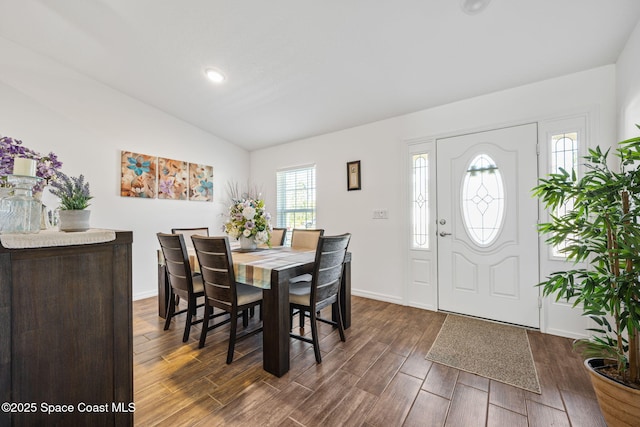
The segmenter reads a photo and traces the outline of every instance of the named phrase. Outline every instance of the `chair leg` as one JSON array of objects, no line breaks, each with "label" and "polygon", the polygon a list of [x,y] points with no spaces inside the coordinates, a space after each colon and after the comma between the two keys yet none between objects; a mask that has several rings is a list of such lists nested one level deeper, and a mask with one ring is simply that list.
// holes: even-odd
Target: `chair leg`
[{"label": "chair leg", "polygon": [[[231,313],[230,332],[228,351],[226,363],[231,364],[233,360],[235,346],[237,327],[237,313]],[[245,310],[242,317],[247,311]]]},{"label": "chair leg", "polygon": [[199,344],[199,348],[203,348],[205,344],[206,338],[208,331],[208,327],[210,315],[213,310],[212,310],[207,301],[205,301],[204,314],[204,316],[202,324],[202,330],[200,335]]},{"label": "chair leg", "polygon": [[337,310],[338,314],[337,319],[338,328],[340,337],[342,342],[346,341],[344,332],[344,328],[342,319],[342,315],[340,305],[339,303],[335,303],[336,307],[337,305]]},{"label": "chair leg", "polygon": [[172,289],[170,292],[168,310],[166,317],[164,328],[164,330],[168,330],[171,322],[172,317],[174,316],[175,310],[175,306],[173,303],[174,299],[174,295]]},{"label": "chair leg", "polygon": [[291,306],[290,309],[290,332],[292,331],[293,319],[294,314],[294,310]]},{"label": "chair leg", "polygon": [[299,310],[299,327],[302,329],[304,329],[305,323],[305,313],[303,310]]},{"label": "chair leg", "polygon": [[254,317],[255,313],[255,307],[256,306],[252,307],[249,309],[250,317]]},{"label": "chair leg", "polygon": [[192,321],[193,311],[195,304],[195,299],[190,298],[188,301],[188,307],[186,313],[187,315],[183,337],[183,342],[187,342],[189,338],[191,323]]},{"label": "chair leg", "polygon": [[[318,331],[317,326],[316,315],[314,311],[310,309],[311,319],[311,324],[312,338],[315,356],[316,362],[321,363],[322,362],[320,350],[319,346]],[[301,315],[304,319],[304,311],[301,310]]]},{"label": "chair leg", "polygon": [[248,327],[249,321],[249,309],[245,309],[244,311],[243,309],[242,315],[243,327],[246,328]]}]

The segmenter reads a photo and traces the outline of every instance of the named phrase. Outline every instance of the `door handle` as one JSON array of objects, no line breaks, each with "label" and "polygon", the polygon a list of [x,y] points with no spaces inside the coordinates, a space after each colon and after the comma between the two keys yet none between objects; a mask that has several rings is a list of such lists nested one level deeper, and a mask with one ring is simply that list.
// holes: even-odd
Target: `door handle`
[{"label": "door handle", "polygon": [[453,233],[449,233],[442,231],[439,233],[440,237],[444,237],[448,235],[450,235]]}]

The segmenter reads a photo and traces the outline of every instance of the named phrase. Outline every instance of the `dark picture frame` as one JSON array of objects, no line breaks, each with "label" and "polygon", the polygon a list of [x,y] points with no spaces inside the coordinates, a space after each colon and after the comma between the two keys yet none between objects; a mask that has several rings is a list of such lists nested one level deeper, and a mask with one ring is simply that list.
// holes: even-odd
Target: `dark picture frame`
[{"label": "dark picture frame", "polygon": [[357,161],[347,162],[347,191],[357,190],[361,190],[361,164],[360,160]]}]

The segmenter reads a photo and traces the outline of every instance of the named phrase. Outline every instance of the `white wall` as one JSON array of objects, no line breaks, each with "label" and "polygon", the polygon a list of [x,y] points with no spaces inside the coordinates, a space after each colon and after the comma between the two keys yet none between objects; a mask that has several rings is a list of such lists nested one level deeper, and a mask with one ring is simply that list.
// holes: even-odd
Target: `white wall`
[{"label": "white wall", "polygon": [[636,127],[640,122],[640,22],[635,28],[630,37],[623,51],[619,57],[616,65],[617,77],[617,97],[618,119],[618,139],[621,141],[629,138],[638,136],[640,132]]},{"label": "white wall", "polygon": [[[404,289],[407,240],[403,224],[407,213],[403,208],[403,171],[402,153],[407,140],[427,137],[448,136],[498,127],[503,124],[517,124],[551,118],[579,112],[591,112],[593,140],[601,144],[611,144],[615,139],[615,66],[611,65],[454,103],[354,128],[252,152],[251,157],[251,176],[254,181],[264,183],[268,207],[275,213],[275,175],[278,168],[313,163],[317,164],[317,227],[326,229],[327,235],[349,231],[353,234],[350,249],[353,253],[352,282],[354,294],[405,304]],[[346,161],[362,160],[362,190],[347,192],[346,187]],[[388,209],[389,220],[372,220],[373,209]]]},{"label": "white wall", "polygon": [[[406,214],[403,209],[402,154],[406,141],[415,138],[445,136],[554,117],[576,112],[595,111],[592,140],[607,145],[615,140],[615,66],[608,66],[458,102],[362,126],[249,153],[220,139],[8,41],[0,39],[0,134],[22,139],[27,146],[41,152],[55,151],[65,164],[63,170],[72,175],[83,173],[91,183],[95,199],[92,205],[92,227],[134,230],[134,296],[139,297],[154,295],[156,290],[155,232],[168,230],[173,226],[209,226],[215,233],[221,225],[219,215],[226,210],[224,188],[228,180],[245,182],[250,170],[252,181],[262,184],[269,210],[275,214],[275,172],[278,168],[311,163],[317,163],[318,195],[318,226],[333,234],[349,231],[354,235],[350,248],[354,255],[353,272],[354,293],[400,303],[404,302],[406,240],[403,226]],[[120,149],[214,165],[215,204],[122,198],[118,194]],[[637,92],[640,82],[633,70],[638,68],[636,55],[639,37],[637,28],[620,60],[618,75],[623,93]],[[346,161],[362,160],[362,190],[347,192],[346,187]],[[389,220],[372,220],[373,209],[388,209]],[[618,107],[635,105],[630,99]]]},{"label": "white wall", "polygon": [[[24,49],[0,37],[0,134],[23,140],[24,145],[42,153],[55,152],[63,163],[63,172],[72,175],[84,174],[90,183],[93,196],[91,227],[133,231],[133,296],[137,298],[155,295],[157,291],[156,251],[159,247],[155,232],[169,232],[172,227],[208,226],[212,232],[218,232],[222,224],[220,214],[226,210],[226,184],[228,180],[246,182],[248,174],[249,153],[242,149],[49,60],[45,57]],[[214,203],[123,198],[119,196],[121,150],[130,150],[135,152],[212,165],[214,169]],[[45,203],[55,199],[44,199]]]}]

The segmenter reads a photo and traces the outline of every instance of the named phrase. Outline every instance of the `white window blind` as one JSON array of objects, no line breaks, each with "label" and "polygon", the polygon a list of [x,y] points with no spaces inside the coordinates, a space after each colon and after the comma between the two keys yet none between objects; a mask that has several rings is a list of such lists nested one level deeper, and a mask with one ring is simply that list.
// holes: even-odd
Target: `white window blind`
[{"label": "white window blind", "polygon": [[277,227],[285,227],[289,230],[296,228],[316,228],[316,188],[315,165],[313,165],[277,171]]}]

